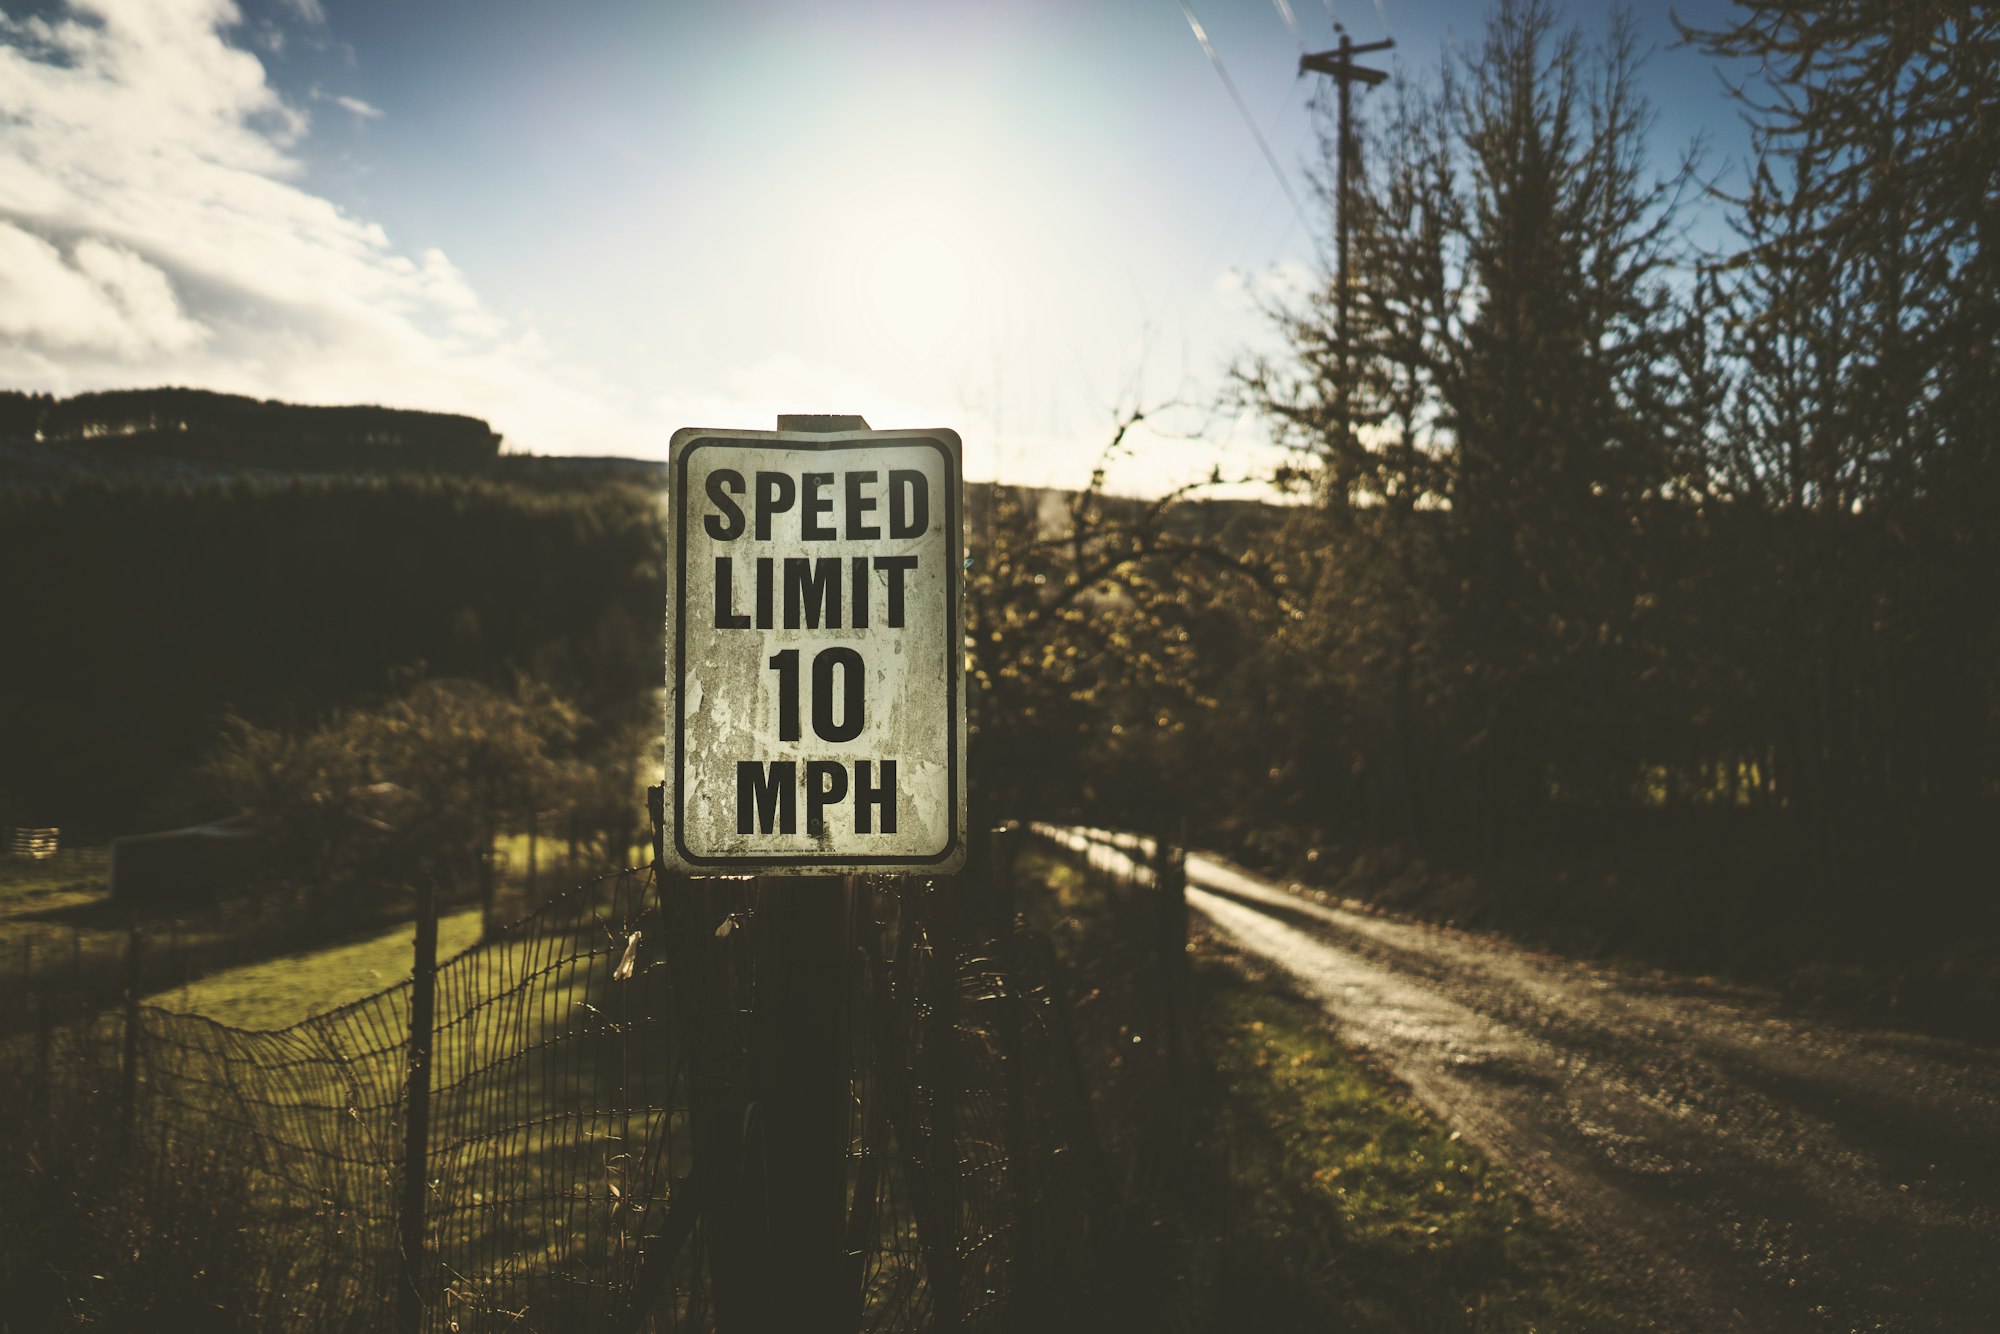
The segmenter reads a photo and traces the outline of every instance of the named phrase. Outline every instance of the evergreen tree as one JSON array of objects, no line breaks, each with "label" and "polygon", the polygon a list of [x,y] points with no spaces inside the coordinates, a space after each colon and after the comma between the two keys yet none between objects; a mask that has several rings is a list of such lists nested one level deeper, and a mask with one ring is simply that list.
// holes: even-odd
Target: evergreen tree
[{"label": "evergreen tree", "polygon": [[[1272,419],[1282,440],[1319,454],[1323,521],[1319,623],[1340,715],[1388,720],[1357,740],[1357,766],[1370,775],[1370,805],[1408,837],[1452,827],[1486,843],[1532,816],[1551,793],[1623,794],[1639,768],[1640,690],[1661,647],[1650,642],[1655,524],[1690,484],[1687,463],[1698,395],[1688,373],[1694,325],[1668,278],[1679,258],[1671,225],[1686,173],[1655,180],[1644,171],[1650,111],[1635,87],[1638,58],[1629,22],[1615,19],[1605,46],[1592,53],[1537,0],[1501,5],[1478,52],[1446,67],[1433,85],[1400,93],[1370,149],[1353,223],[1353,274],[1330,274],[1313,300],[1282,318],[1295,363],[1255,363],[1241,374],[1244,397]],[[1345,347],[1333,318],[1342,281],[1355,314]]]}]

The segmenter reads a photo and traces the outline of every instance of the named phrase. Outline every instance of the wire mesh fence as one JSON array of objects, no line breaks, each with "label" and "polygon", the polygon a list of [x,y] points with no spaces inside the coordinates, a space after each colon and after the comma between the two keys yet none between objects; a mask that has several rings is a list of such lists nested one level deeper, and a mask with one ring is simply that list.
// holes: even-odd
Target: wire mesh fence
[{"label": "wire mesh fence", "polygon": [[[139,1249],[202,1248],[173,1271],[232,1276],[225,1299],[244,1327],[310,1330],[674,1330],[715,1328],[755,1285],[787,1281],[761,1265],[749,1201],[768,1188],[769,1146],[760,1137],[758,1034],[781,988],[763,941],[773,910],[756,880],[666,879],[639,867],[584,883],[454,957],[377,994],[277,1031],[252,1031],[137,1003],[143,978],[128,978],[127,1003],[5,1038],[6,1064],[31,1073],[30,1152],[114,1158]],[[1082,1288],[1107,1192],[1053,952],[1008,909],[1004,869],[979,878],[852,877],[842,889],[852,955],[835,996],[850,1041],[839,1258],[851,1307],[839,1321],[866,1330],[1013,1328]]]},{"label": "wire mesh fence", "polygon": [[363,891],[314,888],[279,889],[227,898],[201,906],[172,905],[145,910],[105,898],[8,919],[8,948],[0,952],[0,1033],[29,1026],[40,1008],[61,1018],[118,1005],[136,977],[141,996],[159,994],[229,968],[377,933],[411,919],[413,896],[403,887]]}]

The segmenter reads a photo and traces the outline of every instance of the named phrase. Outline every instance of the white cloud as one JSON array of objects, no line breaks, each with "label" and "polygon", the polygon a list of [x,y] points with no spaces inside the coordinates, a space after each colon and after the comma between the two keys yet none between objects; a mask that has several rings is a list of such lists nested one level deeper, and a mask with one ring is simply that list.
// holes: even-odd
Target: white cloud
[{"label": "white cloud", "polygon": [[[1133,352],[1119,316],[1125,242],[1062,266],[1044,260],[1072,249],[1069,211],[1050,205],[995,212],[992,183],[973,174],[942,193],[933,173],[886,176],[873,157],[826,165],[827,180],[890,181],[886,196],[870,183],[866,207],[822,208],[808,221],[772,207],[768,226],[744,236],[738,212],[718,211],[671,249],[653,244],[593,250],[582,317],[621,384],[545,343],[527,317],[503,318],[432,237],[397,237],[308,189],[309,116],[375,118],[369,102],[314,90],[282,97],[253,50],[274,50],[269,22],[246,23],[231,0],[75,0],[51,18],[0,19],[0,385],[68,393],[103,387],[184,384],[308,402],[372,402],[485,416],[519,449],[658,456],[678,424],[770,426],[779,411],[860,411],[879,427],[956,425],[966,437],[969,473],[1079,483],[1088,478],[1112,418],[1094,384],[1130,378],[1118,401],[1180,397],[1189,372],[1144,374],[1150,335]],[[1264,295],[1311,276],[1279,266],[1225,280],[1169,325],[1207,338],[1243,322]],[[1115,485],[1136,490],[1207,473],[1226,452],[1138,433],[1148,444],[1113,470]],[[328,41],[316,0],[287,0],[292,36],[303,45]],[[932,220],[925,236],[868,222],[921,210]],[[666,284],[640,270],[679,274]]]},{"label": "white cloud", "polygon": [[205,341],[208,331],[185,315],[165,274],[128,249],[96,240],[80,241],[67,259],[55,245],[0,220],[0,336],[52,349],[80,349],[129,359],[160,351],[177,352]]},{"label": "white cloud", "polygon": [[[645,443],[617,396],[593,372],[564,362],[532,333],[486,310],[465,275],[439,249],[399,252],[381,229],[301,187],[298,151],[310,119],[277,93],[256,56],[234,44],[241,16],[230,0],[75,0],[57,19],[0,20],[0,384],[68,392],[97,387],[177,383],[318,402],[363,401],[460,411],[488,417],[516,446],[617,453]],[[293,0],[300,17],[323,23],[316,2]],[[357,116],[375,111],[357,99],[331,99]]]}]

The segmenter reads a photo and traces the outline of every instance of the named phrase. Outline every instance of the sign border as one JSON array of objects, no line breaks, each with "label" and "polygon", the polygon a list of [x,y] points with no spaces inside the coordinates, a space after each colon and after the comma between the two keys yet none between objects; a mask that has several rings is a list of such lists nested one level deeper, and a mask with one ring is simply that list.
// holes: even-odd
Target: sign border
[{"label": "sign border", "polygon": [[[967,795],[964,778],[964,750],[966,738],[961,438],[948,428],[814,432],[685,427],[673,432],[667,457],[672,555],[667,602],[672,670],[668,680],[671,763],[665,817],[672,830],[663,852],[670,867],[692,873],[751,874],[766,869],[792,874],[933,871],[944,875],[961,870],[966,856]],[[947,804],[951,825],[945,846],[935,854],[833,856],[821,854],[714,856],[692,853],[682,836],[686,775],[684,694],[688,519],[687,459],[706,445],[773,446],[824,453],[901,444],[930,444],[944,459],[947,484],[944,521],[947,549],[946,659],[951,677],[947,687]]]}]

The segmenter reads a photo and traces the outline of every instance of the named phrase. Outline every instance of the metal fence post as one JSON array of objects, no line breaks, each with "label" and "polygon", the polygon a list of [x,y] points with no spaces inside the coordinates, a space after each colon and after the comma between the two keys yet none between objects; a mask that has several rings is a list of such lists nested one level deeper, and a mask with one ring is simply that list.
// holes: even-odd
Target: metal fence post
[{"label": "metal fence post", "polygon": [[398,1334],[413,1334],[421,1328],[428,1275],[425,1239],[426,1200],[428,1185],[428,1141],[437,959],[437,896],[434,878],[425,874],[418,884],[406,1072],[406,1115],[399,1223],[402,1282],[398,1290],[397,1321]]}]

